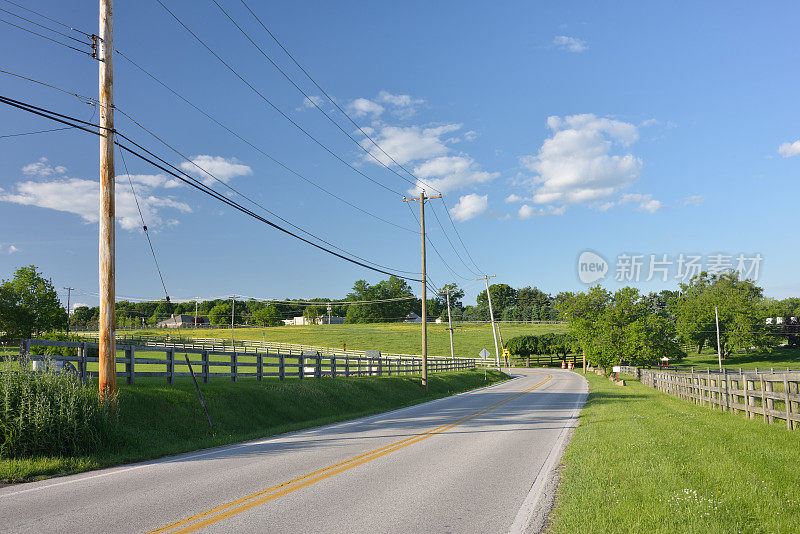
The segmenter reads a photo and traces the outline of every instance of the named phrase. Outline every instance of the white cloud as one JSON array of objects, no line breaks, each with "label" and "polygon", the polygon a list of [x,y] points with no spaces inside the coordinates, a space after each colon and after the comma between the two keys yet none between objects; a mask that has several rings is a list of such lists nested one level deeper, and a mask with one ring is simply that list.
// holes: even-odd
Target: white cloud
[{"label": "white cloud", "polygon": [[216,181],[210,174],[225,183],[238,176],[252,175],[252,169],[248,166],[239,162],[236,158],[226,158],[218,156],[202,155],[193,156],[190,162],[185,161],[180,164],[181,169],[200,178],[202,182],[209,186],[213,185]]},{"label": "white cloud", "polygon": [[357,98],[348,105],[351,111],[355,116],[361,118],[370,115],[375,118],[382,114],[384,110],[384,107],[374,101],[363,98]]},{"label": "white cloud", "polygon": [[49,160],[45,157],[42,157],[36,162],[26,165],[22,168],[22,172],[28,176],[45,177],[66,173],[67,168],[63,166],[53,166],[49,164]]},{"label": "white cloud", "polygon": [[791,157],[800,154],[800,140],[790,143],[787,142],[780,145],[778,152],[785,158]]},{"label": "white cloud", "polygon": [[525,198],[520,196],[516,194],[509,194],[504,200],[504,202],[508,203],[512,203],[529,201],[532,199]]},{"label": "white cloud", "polygon": [[[98,209],[100,197],[100,186],[98,181],[64,177],[59,177],[48,181],[22,181],[15,184],[14,191],[0,191],[0,202],[9,202],[22,205],[34,206],[78,215],[88,223],[98,222]],[[193,210],[187,204],[168,197],[155,195],[152,191],[157,188],[169,188],[175,185],[163,175],[131,175],[131,179],[134,183],[142,213],[148,226],[158,227],[164,224],[160,214],[164,210],[172,210],[181,213],[189,213]],[[126,174],[116,177],[116,218],[123,229],[132,231],[141,227],[141,220]]]},{"label": "white cloud", "polygon": [[318,95],[310,95],[304,98],[303,103],[301,107],[296,108],[297,111],[301,111],[307,109],[319,107],[322,107],[326,101],[325,97]]},{"label": "white cloud", "polygon": [[629,204],[638,204],[637,210],[646,211],[650,213],[655,213],[663,206],[662,202],[652,198],[652,195],[648,194],[642,194],[628,193],[621,196],[618,201],[618,204],[622,205]]},{"label": "white cloud", "polygon": [[692,206],[696,207],[701,205],[704,202],[705,198],[703,195],[693,195],[685,198],[682,202],[683,206]]},{"label": "white cloud", "polygon": [[474,193],[466,195],[460,197],[458,202],[450,211],[454,219],[460,221],[466,221],[475,217],[485,212],[488,207],[488,195],[479,195]]},{"label": "white cloud", "polygon": [[465,132],[464,137],[465,141],[471,142],[475,140],[478,136],[477,132],[476,132],[472,130]]},{"label": "white cloud", "polygon": [[7,253],[10,255],[15,253],[19,251],[19,249],[13,245],[9,245]]},{"label": "white cloud", "polygon": [[417,99],[405,94],[393,94],[386,91],[381,91],[378,96],[377,100],[379,102],[393,107],[392,113],[400,118],[410,118],[416,111],[416,106],[425,102],[423,99]]},{"label": "white cloud", "polygon": [[76,303],[72,304],[72,310],[70,311],[73,311],[78,308],[83,307],[89,307],[89,305],[85,303],[79,302],[74,302]]},{"label": "white cloud", "polygon": [[[401,165],[415,160],[426,159],[444,155],[449,150],[442,136],[460,129],[461,124],[450,124],[434,127],[424,128],[417,126],[400,127],[387,125],[382,127],[374,138],[376,142]],[[369,142],[365,141],[363,145],[376,158],[386,164],[393,163],[379,149]],[[364,155],[365,161],[374,161],[370,156]]]},{"label": "white cloud", "polygon": [[553,135],[545,140],[537,155],[524,156],[519,159],[523,167],[538,174],[534,179],[533,202],[541,204],[573,204],[603,200],[636,182],[642,170],[642,160],[630,154],[612,154],[614,146],[627,147],[638,140],[638,129],[632,124],[606,118],[600,118],[592,114],[583,114],[564,117],[551,116],[547,120],[548,127],[553,131]]},{"label": "white cloud", "polygon": [[534,208],[527,204],[523,204],[519,209],[517,214],[520,219],[527,219],[539,216],[555,215],[559,216],[564,214],[566,210],[566,206],[548,206],[541,208]]},{"label": "white cloud", "polygon": [[572,37],[562,35],[554,37],[552,44],[561,50],[565,50],[571,52],[582,52],[588,49],[588,47],[585,41]]},{"label": "white cloud", "polygon": [[415,167],[414,173],[421,181],[417,183],[417,187],[413,190],[415,193],[429,185],[443,194],[472,185],[488,182],[497,177],[500,173],[483,171],[480,167],[471,157],[463,155],[456,156],[443,156],[431,159]]}]

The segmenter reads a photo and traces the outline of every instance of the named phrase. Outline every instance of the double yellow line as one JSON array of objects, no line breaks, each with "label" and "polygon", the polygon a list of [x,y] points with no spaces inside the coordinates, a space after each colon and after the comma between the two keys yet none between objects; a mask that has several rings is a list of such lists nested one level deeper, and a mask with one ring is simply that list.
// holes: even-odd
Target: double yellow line
[{"label": "double yellow line", "polygon": [[172,534],[193,532],[258,506],[366,463],[439,434],[499,407],[543,385],[553,378],[549,373],[545,380],[521,392],[512,395],[485,408],[472,413],[455,421],[368,452],[290,480],[194,515],[152,531],[148,534],[171,532]]}]

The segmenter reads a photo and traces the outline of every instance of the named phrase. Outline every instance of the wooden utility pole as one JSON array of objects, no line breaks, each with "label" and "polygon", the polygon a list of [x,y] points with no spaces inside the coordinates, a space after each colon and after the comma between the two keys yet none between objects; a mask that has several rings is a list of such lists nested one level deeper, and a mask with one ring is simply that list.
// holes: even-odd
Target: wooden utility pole
[{"label": "wooden utility pole", "polygon": [[424,209],[425,201],[431,199],[441,198],[441,195],[425,197],[425,191],[421,190],[419,198],[403,198],[403,201],[419,201],[420,205],[421,245],[421,278],[422,300],[421,306],[422,340],[422,386],[427,389],[428,385],[427,380],[428,371],[427,360],[427,288],[426,265],[426,244],[425,221],[425,211]]},{"label": "wooden utility pole", "polygon": [[497,275],[487,276],[475,279],[478,280],[484,280],[486,285],[486,289],[489,307],[491,323],[493,332],[495,348],[496,352],[496,361],[498,370],[500,370],[500,354],[498,345],[497,332],[495,326],[490,292],[489,289],[488,280],[495,277]]},{"label": "wooden utility pole", "polygon": [[71,291],[76,289],[75,288],[69,287],[62,288],[68,291],[67,312],[68,317],[67,318],[67,326],[66,331],[68,335],[70,331],[70,311]]},{"label": "wooden utility pole", "polygon": [[113,0],[99,0],[99,30],[98,49],[99,71],[100,153],[100,178],[101,192],[99,220],[99,287],[100,299],[99,322],[99,391],[102,399],[107,395],[113,397],[116,392],[115,300],[115,173],[114,150],[113,47]]},{"label": "wooden utility pole", "polygon": [[447,308],[448,314],[448,328],[450,341],[450,345],[451,359],[454,359],[453,331],[451,314],[450,301],[449,297],[451,290],[447,287],[444,291],[446,295]]}]

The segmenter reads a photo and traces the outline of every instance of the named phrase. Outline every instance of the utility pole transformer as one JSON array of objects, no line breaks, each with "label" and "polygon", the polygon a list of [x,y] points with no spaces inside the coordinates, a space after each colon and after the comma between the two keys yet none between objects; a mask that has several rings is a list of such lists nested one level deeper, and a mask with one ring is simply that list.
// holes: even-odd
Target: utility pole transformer
[{"label": "utility pole transformer", "polygon": [[107,395],[113,398],[116,392],[115,299],[115,186],[114,135],[113,68],[113,0],[99,0],[99,30],[98,49],[99,71],[100,155],[100,178],[101,192],[99,220],[99,282],[100,304],[99,327],[99,391],[102,399]]},{"label": "utility pole transformer", "polygon": [[425,211],[424,209],[425,201],[430,199],[441,198],[441,195],[425,197],[425,191],[421,190],[419,198],[403,198],[403,202],[412,201],[419,201],[420,205],[421,245],[421,278],[422,300],[421,304],[422,342],[422,386],[427,389],[428,385],[427,377],[428,373],[427,356],[427,288],[426,265],[426,244],[425,221]]},{"label": "utility pole transformer", "polygon": [[481,278],[477,278],[476,280],[484,280],[486,285],[486,289],[488,302],[489,305],[490,317],[493,333],[495,347],[496,353],[496,361],[498,370],[500,370],[500,359],[498,343],[497,334],[497,330],[495,329],[495,325],[492,306],[491,297],[489,289],[488,280],[495,277],[496,275],[489,276],[487,275]]}]

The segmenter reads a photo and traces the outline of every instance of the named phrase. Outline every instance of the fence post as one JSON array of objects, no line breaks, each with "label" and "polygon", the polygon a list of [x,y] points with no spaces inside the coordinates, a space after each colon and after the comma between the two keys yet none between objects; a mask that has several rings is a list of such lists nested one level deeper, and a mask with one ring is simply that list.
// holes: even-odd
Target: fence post
[{"label": "fence post", "polygon": [[168,384],[174,384],[174,348],[171,348],[166,351],[167,362],[167,380]]},{"label": "fence post", "polygon": [[345,360],[345,377],[349,379],[350,373],[350,358],[345,354],[344,358]]},{"label": "fence post", "polygon": [[125,356],[127,360],[126,367],[126,371],[127,375],[126,380],[128,385],[133,385],[135,377],[135,361],[135,349],[131,347],[125,350]]},{"label": "fence post", "polygon": [[237,379],[237,354],[234,346],[231,355],[231,360],[230,364],[231,372],[231,380],[236,383]]},{"label": "fence post", "polygon": [[336,361],[336,357],[335,355],[331,355],[330,360],[331,376],[335,378],[337,376]]},{"label": "fence post", "polygon": [[80,369],[79,373],[80,373],[81,382],[85,383],[86,378],[87,374],[87,361],[88,351],[87,342],[82,342],[80,350],[80,354],[81,360],[79,363]]},{"label": "fence post", "polygon": [[316,378],[321,378],[322,370],[322,361],[321,356],[319,352],[317,352],[316,357],[315,372]]},{"label": "fence post", "polygon": [[[774,409],[774,401],[771,397],[766,399],[766,408],[765,413],[768,409],[770,411]],[[765,382],[766,392],[772,393],[774,388],[771,380],[766,380]],[[767,416],[767,420],[770,424],[774,422],[774,417],[770,412]]]},{"label": "fence post", "polygon": [[298,358],[299,365],[298,370],[298,376],[301,381],[304,377],[304,375],[305,359],[301,351],[301,355]]},{"label": "fence post", "polygon": [[209,355],[208,350],[203,350],[201,355],[202,361],[203,383],[207,383],[209,379],[210,368],[209,359]]},{"label": "fence post", "polygon": [[[789,381],[789,390],[791,394],[797,394],[800,387],[800,383],[793,381]],[[798,405],[800,404],[796,401],[791,401],[791,413],[798,413]],[[800,422],[792,421],[792,429],[796,428],[800,426]]]},{"label": "fence post", "polygon": [[263,356],[262,354],[258,354],[256,355],[257,365],[257,381],[261,381],[263,377],[263,366],[262,368],[263,360]]},{"label": "fence post", "polygon": [[278,354],[278,368],[279,380],[283,381],[284,379],[285,381],[285,359],[283,354]]},{"label": "fence post", "polygon": [[789,392],[788,373],[784,375],[784,380],[783,378],[784,388],[785,405],[786,413],[786,421],[788,430],[792,430],[791,411],[791,405],[789,397]]},{"label": "fence post", "polygon": [[760,376],[761,396],[762,403],[761,406],[763,414],[763,420],[766,425],[767,421],[767,410],[765,390],[765,382],[763,376]]}]

